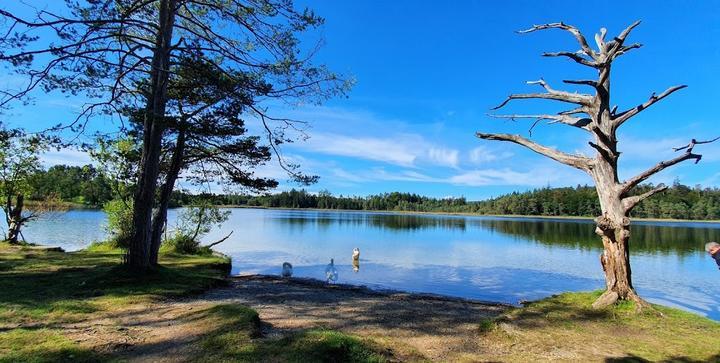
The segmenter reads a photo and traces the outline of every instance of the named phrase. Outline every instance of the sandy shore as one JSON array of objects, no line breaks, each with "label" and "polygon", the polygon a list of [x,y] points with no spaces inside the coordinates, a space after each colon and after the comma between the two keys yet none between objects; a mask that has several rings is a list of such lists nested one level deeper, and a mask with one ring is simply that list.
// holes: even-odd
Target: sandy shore
[{"label": "sandy shore", "polygon": [[507,305],[481,302],[455,298],[388,291],[375,291],[362,287],[347,285],[328,285],[320,281],[308,279],[285,279],[273,276],[250,275],[231,277],[227,286],[214,289],[199,296],[142,305],[120,314],[69,326],[68,331],[80,341],[96,350],[116,354],[129,361],[176,362],[191,356],[192,342],[211,329],[186,318],[192,313],[217,304],[238,303],[251,307],[258,312],[263,323],[263,338],[272,339],[286,336],[308,328],[324,327],[392,343],[393,355],[401,359],[421,355],[431,360],[446,361],[467,354],[477,354],[480,333],[478,326],[484,319],[497,316],[507,310]]}]

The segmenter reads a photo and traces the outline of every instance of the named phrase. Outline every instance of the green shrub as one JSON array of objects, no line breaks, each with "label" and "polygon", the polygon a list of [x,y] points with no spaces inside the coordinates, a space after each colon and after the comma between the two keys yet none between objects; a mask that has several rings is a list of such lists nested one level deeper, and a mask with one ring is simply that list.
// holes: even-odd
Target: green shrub
[{"label": "green shrub", "polygon": [[178,215],[177,223],[171,237],[162,242],[170,251],[183,254],[206,254],[211,253],[210,248],[201,246],[201,238],[212,230],[213,227],[219,227],[228,219],[230,212],[225,210],[221,210],[216,206],[205,202],[194,206],[183,208]]},{"label": "green shrub", "polygon": [[103,209],[107,217],[107,224],[105,228],[109,235],[108,242],[111,246],[125,249],[129,247],[129,243],[131,236],[132,218],[133,204],[131,200],[126,201],[119,199],[114,199],[104,204]]}]

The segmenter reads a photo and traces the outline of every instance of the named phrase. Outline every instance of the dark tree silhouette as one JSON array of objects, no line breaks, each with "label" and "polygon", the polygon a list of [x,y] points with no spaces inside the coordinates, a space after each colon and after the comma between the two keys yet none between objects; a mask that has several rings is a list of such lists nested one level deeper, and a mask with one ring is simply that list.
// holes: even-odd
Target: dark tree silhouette
[{"label": "dark tree silhouette", "polygon": [[[313,65],[312,58],[318,47],[301,47],[297,34],[319,26],[324,21],[309,10],[297,11],[290,0],[116,0],[84,1],[66,0],[66,12],[58,13],[45,9],[27,9],[34,15],[26,16],[0,9],[0,60],[8,64],[28,82],[19,89],[0,90],[0,107],[8,107],[16,100],[27,101],[33,90],[39,87],[45,91],[60,90],[69,94],[82,94],[88,101],[77,118],[57,127],[84,131],[88,121],[98,114],[121,115],[128,108],[143,109],[142,124],[141,157],[133,204],[133,229],[127,261],[134,269],[141,270],[150,266],[152,214],[160,170],[163,140],[167,128],[168,86],[174,67],[187,57],[201,58],[205,64],[228,77],[241,76],[263,81],[269,88],[264,92],[265,98],[288,102],[300,99],[316,102],[345,91],[349,84],[322,66]],[[266,108],[254,103],[252,110],[264,127],[269,145],[278,157],[280,164],[293,176],[298,176],[295,166],[286,164],[276,147],[289,139],[284,132],[290,127],[298,127],[298,123],[290,119],[269,117]]]}]

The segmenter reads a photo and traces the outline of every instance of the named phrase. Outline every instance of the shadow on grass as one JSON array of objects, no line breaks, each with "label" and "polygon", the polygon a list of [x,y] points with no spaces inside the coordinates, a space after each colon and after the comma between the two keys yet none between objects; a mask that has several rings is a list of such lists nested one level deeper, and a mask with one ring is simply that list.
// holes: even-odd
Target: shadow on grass
[{"label": "shadow on grass", "polygon": [[57,331],[47,330],[34,331],[26,329],[16,329],[8,332],[0,332],[0,362],[91,362],[106,361],[109,357],[76,345]]},{"label": "shadow on grass", "polygon": [[[514,309],[504,316],[499,318],[497,322],[510,322],[518,327],[531,329],[536,328],[542,328],[550,326],[557,326],[558,324],[569,325],[580,323],[597,322],[610,320],[614,317],[616,312],[612,309],[593,309],[589,303],[602,293],[598,291],[586,295],[590,295],[591,299],[578,299],[576,294],[554,295],[546,299],[525,303],[524,307]],[[625,310],[626,306],[621,309]]]},{"label": "shadow on grass", "polygon": [[257,312],[249,308],[236,304],[221,304],[199,313],[203,320],[214,322],[216,328],[201,338],[197,355],[193,360],[210,362],[219,361],[270,361],[309,362],[381,362],[393,360],[392,351],[370,340],[327,329],[312,329],[299,332],[283,338],[258,339],[261,335],[261,323]]},{"label": "shadow on grass", "polygon": [[191,263],[178,256],[167,256],[164,261],[164,265],[142,273],[135,273],[120,265],[120,253],[79,252],[73,253],[47,252],[38,253],[19,249],[11,253],[0,253],[0,263],[3,267],[0,272],[0,315],[3,310],[12,311],[12,316],[8,316],[9,321],[23,322],[28,319],[46,318],[48,314],[55,315],[78,315],[95,313],[99,308],[98,301],[106,300],[122,304],[123,300],[130,301],[136,297],[167,297],[187,295],[201,292],[223,283],[228,269],[227,265],[218,259],[198,257]]}]

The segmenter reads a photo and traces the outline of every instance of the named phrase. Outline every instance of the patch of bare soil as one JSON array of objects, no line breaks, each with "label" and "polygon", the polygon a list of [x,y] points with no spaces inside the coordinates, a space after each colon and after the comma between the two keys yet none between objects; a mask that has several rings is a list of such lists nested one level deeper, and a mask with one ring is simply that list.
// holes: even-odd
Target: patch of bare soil
[{"label": "patch of bare soil", "polygon": [[440,297],[396,292],[379,292],[360,287],[341,285],[327,285],[319,281],[306,279],[284,279],[276,277],[251,275],[232,278],[229,286],[216,289],[197,297],[147,304],[98,319],[72,325],[66,330],[70,336],[90,348],[118,355],[130,361],[174,362],[186,361],[192,356],[193,342],[213,328],[202,321],[193,319],[193,313],[217,304],[238,303],[255,309],[264,323],[263,338],[278,338],[309,328],[324,327],[375,339],[393,348],[396,357],[421,355],[432,360],[446,361],[480,353],[483,348],[480,343],[482,332],[478,329],[482,320],[503,313],[507,307],[503,305]]}]

